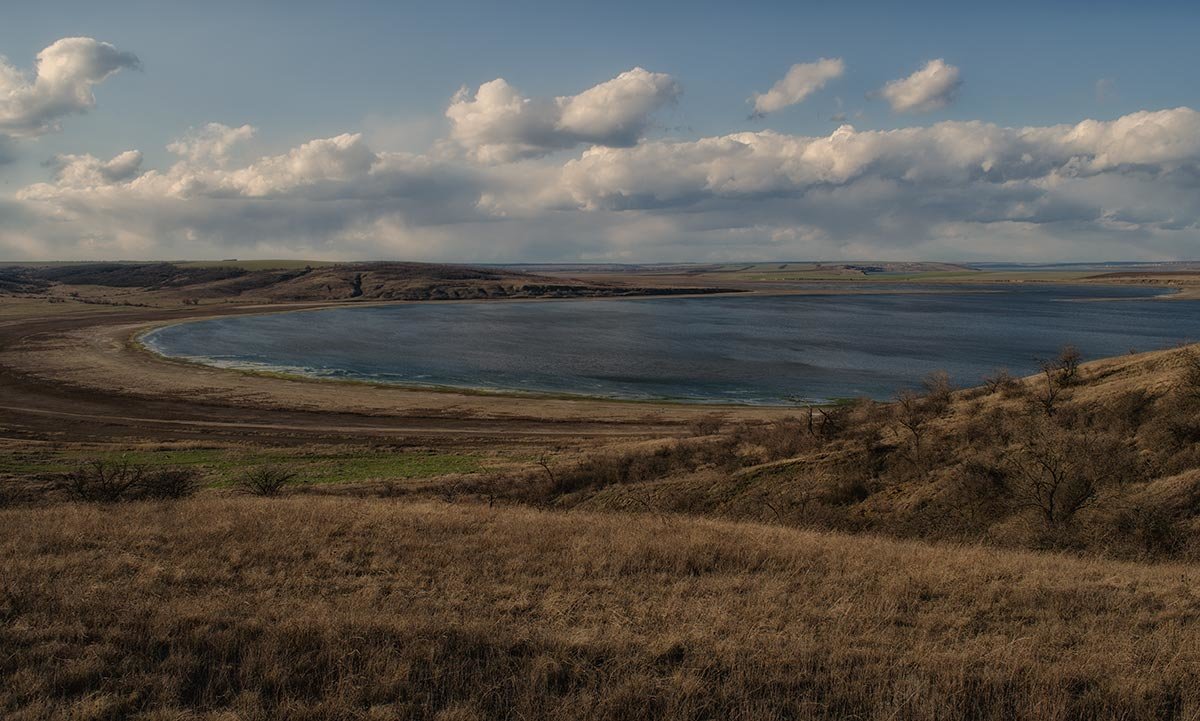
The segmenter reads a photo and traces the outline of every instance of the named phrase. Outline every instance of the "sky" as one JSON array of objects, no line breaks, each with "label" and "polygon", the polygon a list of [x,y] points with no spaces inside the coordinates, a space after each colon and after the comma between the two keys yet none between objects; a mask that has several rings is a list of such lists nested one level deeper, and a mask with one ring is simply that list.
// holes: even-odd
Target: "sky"
[{"label": "sky", "polygon": [[278,258],[423,260],[473,262],[864,260],[1016,261],[1200,259],[1200,4],[1177,2],[938,3],[802,2],[271,2],[42,2],[3,2],[0,20],[0,260]]}]

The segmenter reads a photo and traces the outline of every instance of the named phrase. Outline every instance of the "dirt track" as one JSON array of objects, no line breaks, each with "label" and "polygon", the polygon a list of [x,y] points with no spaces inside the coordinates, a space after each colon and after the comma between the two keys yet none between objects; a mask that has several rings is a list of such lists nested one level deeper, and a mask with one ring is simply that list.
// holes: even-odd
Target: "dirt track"
[{"label": "dirt track", "polygon": [[[354,384],[296,380],[258,376],[167,361],[138,349],[129,339],[141,329],[165,322],[221,315],[286,311],[317,307],[312,305],[226,306],[173,309],[136,308],[95,309],[0,321],[0,438],[88,442],[179,440],[237,440],[276,445],[313,442],[407,442],[444,446],[492,441],[514,444],[533,442],[659,437],[685,433],[691,420],[715,410],[710,407],[460,394]],[[781,412],[768,409],[726,409],[740,417],[768,417]]]}]

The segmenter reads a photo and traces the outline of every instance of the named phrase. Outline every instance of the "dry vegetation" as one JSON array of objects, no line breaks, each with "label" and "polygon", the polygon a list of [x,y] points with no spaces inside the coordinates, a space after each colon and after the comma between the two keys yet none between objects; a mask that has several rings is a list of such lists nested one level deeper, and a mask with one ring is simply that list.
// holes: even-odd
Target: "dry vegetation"
[{"label": "dry vegetation", "polygon": [[[570,445],[547,453],[527,446],[500,464],[458,464],[446,455],[362,447],[363,457],[329,456],[349,483],[312,483],[334,471],[289,453],[170,445],[168,464],[149,453],[12,458],[0,496],[0,717],[19,719],[752,719],[1200,719],[1200,354],[1188,348],[1085,364],[1071,348],[1024,380],[999,371],[977,388],[956,391],[943,373],[887,402],[811,408],[774,422],[741,422],[722,414],[699,417],[685,437]],[[21,463],[66,462],[72,466],[42,474],[8,497]]]},{"label": "dry vegetation", "polygon": [[902,391],[890,405],[865,401],[835,408],[811,409],[793,419],[767,424],[723,424],[718,416],[696,425],[694,437],[546,464],[523,475],[464,485],[463,493],[557,507],[685,513],[932,540],[979,542],[1015,547],[1065,550],[1136,559],[1200,558],[1200,355],[1190,348],[1080,366],[1078,352],[1067,348],[1037,376],[1018,380],[1001,371],[978,388],[955,392],[944,374],[933,374],[921,391]]},{"label": "dry vegetation", "polygon": [[1186,565],[1149,566],[1039,554],[929,545],[696,519],[345,499],[209,498],[166,503],[88,504],[0,512],[6,531],[0,539],[0,713],[11,719],[187,718],[690,719],[1185,719],[1200,713],[1200,570]]}]

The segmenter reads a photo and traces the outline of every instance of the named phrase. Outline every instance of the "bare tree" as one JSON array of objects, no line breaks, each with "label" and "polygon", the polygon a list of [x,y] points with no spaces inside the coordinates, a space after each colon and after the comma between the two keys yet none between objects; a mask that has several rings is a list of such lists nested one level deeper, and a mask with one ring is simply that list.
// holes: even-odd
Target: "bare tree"
[{"label": "bare tree", "polygon": [[908,434],[910,445],[909,461],[915,466],[921,467],[922,457],[922,441],[925,434],[927,421],[931,418],[930,408],[925,398],[911,390],[902,390],[896,397],[895,408],[895,418],[897,422]]},{"label": "bare tree", "polygon": [[1046,421],[1036,422],[1031,419],[1028,440],[1007,456],[1006,463],[1014,500],[1018,506],[1035,509],[1048,527],[1058,527],[1070,522],[1080,510],[1096,502],[1106,487],[1118,484],[1138,474],[1136,453],[1121,440],[1088,433],[1074,433],[1061,429]]},{"label": "bare tree", "polygon": [[1056,368],[1052,362],[1042,362],[1041,367],[1044,381],[1034,395],[1034,401],[1044,412],[1048,416],[1053,416],[1057,409],[1057,402],[1063,386],[1058,382]]},{"label": "bare tree", "polygon": [[1083,357],[1078,348],[1070,344],[1063,346],[1054,364],[1058,372],[1058,382],[1064,386],[1071,385],[1078,380],[1079,367],[1082,362]]}]

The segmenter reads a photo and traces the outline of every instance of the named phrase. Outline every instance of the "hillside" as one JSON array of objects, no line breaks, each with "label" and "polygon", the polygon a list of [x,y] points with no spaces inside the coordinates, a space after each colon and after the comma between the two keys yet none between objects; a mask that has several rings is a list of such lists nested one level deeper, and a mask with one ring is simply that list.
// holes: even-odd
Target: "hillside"
[{"label": "hillside", "polygon": [[101,263],[0,266],[0,293],[39,294],[132,303],[283,302],[398,300],[448,300],[505,298],[569,298],[716,292],[714,288],[661,287],[645,284],[542,276],[496,268],[397,262],[345,263],[268,269],[246,264],[223,265],[160,263]]},{"label": "hillside", "polygon": [[1128,557],[1200,557],[1200,353],[1190,348],[1109,359],[1076,367],[1072,359],[1049,368],[1045,374],[1018,380],[1000,372],[979,388],[954,391],[936,374],[921,393],[903,392],[893,404],[862,402],[829,409],[800,410],[793,419],[758,425],[728,421],[716,414],[696,426],[690,439],[643,443],[560,463],[546,471],[534,470],[521,479],[501,479],[490,492],[563,507],[693,514],[913,538],[969,541],[1019,547],[1068,549]]},{"label": "hillside", "polygon": [[1200,708],[1199,571],[1193,566],[1084,561],[1061,556],[938,546],[703,520],[377,500],[202,498],[180,502],[0,510],[0,713],[9,718],[348,719],[705,719],[1112,720],[1193,719]]}]

